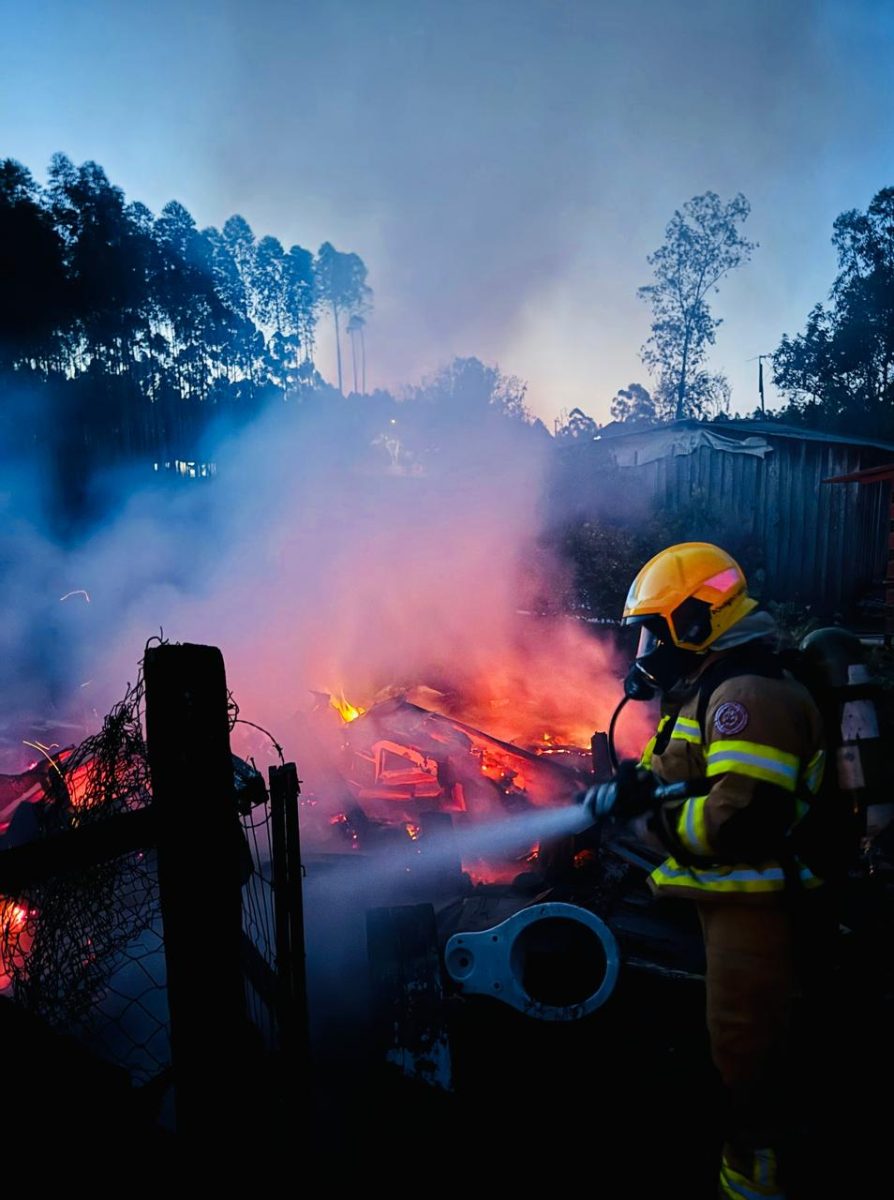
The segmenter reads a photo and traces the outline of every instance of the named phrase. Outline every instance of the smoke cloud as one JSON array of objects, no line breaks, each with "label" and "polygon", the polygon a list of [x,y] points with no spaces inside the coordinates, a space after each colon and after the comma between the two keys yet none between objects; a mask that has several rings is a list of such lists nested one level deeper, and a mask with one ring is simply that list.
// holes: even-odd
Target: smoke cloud
[{"label": "smoke cloud", "polygon": [[[173,480],[161,471],[150,485],[126,475],[106,478],[105,493],[121,496],[113,516],[74,545],[59,546],[46,533],[44,488],[33,472],[7,478],[3,554],[6,565],[2,631],[5,770],[21,753],[21,739],[39,737],[43,729],[93,728],[134,678],[146,641],[153,636],[217,645],[224,655],[231,687],[244,716],[270,730],[290,757],[299,757],[289,741],[293,721],[327,691],[365,708],[386,692],[425,687],[438,707],[503,739],[528,744],[544,733],[585,747],[594,729],[604,729],[621,690],[612,650],[581,621],[538,615],[545,598],[562,598],[566,569],[538,541],[546,516],[544,497],[554,446],[541,429],[493,414],[475,424],[457,416],[432,426],[397,419],[381,415],[374,401],[328,399],[268,410],[246,429],[218,428],[201,455],[217,472],[212,479]],[[630,721],[631,750],[642,731]]]}]

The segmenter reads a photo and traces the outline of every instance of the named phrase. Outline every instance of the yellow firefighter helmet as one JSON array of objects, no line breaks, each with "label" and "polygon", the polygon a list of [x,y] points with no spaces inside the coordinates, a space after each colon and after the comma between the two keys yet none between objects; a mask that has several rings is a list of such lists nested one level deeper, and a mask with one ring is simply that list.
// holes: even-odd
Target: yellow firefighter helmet
[{"label": "yellow firefighter helmet", "polygon": [[674,545],[661,551],[642,567],[632,584],[625,603],[622,624],[641,625],[662,641],[670,640],[678,648],[695,651],[705,651],[727,630],[755,608],[758,602],[747,594],[746,578],[740,566],[726,551],[710,543],[691,542]]}]

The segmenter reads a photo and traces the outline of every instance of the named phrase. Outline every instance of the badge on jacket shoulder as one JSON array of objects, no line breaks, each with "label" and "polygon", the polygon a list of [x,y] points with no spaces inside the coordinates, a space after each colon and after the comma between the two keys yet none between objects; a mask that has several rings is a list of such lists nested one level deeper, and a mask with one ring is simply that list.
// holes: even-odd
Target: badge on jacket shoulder
[{"label": "badge on jacket shoulder", "polygon": [[738,702],[725,702],[719,706],[714,715],[714,725],[718,733],[728,737],[741,732],[747,725],[749,718],[749,713],[745,706]]}]

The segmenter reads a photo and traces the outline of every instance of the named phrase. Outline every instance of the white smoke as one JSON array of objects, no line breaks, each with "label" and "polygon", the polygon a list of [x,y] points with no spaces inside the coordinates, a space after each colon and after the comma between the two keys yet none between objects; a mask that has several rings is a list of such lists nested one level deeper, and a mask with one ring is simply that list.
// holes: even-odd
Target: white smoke
[{"label": "white smoke", "polygon": [[33,480],[11,488],[7,496],[3,637],[6,752],[27,736],[28,723],[97,722],[135,677],[146,640],[162,631],[172,641],[214,644],[224,654],[230,686],[245,716],[273,731],[289,758],[288,721],[309,706],[312,691],[342,692],[354,704],[367,705],[383,688],[426,685],[454,694],[460,711],[497,736],[525,738],[539,727],[577,740],[605,726],[620,692],[612,656],[579,622],[538,620],[527,613],[544,595],[562,596],[565,569],[537,544],[544,517],[544,488],[554,447],[545,432],[495,414],[426,422],[408,403],[395,409],[374,401],[325,399],[271,408],[246,429],[219,429],[203,448],[202,457],[216,466],[215,478],[180,481],[124,475],[104,482],[122,497],[113,516],[76,546],[60,547],[41,532]]}]

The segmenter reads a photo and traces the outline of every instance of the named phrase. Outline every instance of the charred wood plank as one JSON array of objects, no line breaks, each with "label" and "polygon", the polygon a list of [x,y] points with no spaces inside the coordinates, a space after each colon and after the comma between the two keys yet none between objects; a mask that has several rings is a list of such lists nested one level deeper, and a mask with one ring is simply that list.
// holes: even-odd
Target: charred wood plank
[{"label": "charred wood plank", "polygon": [[367,912],[367,938],[370,972],[372,1015],[384,1061],[394,1065],[407,1077],[447,1091],[453,1087],[451,1058],[446,1026],[438,937],[433,906],[429,904],[372,908]]},{"label": "charred wood plank", "polygon": [[81,871],[128,853],[151,847],[155,843],[157,826],[154,810],[147,808],[116,814],[103,821],[65,831],[34,842],[0,851],[0,894],[15,895],[27,888],[44,882],[54,876]]}]

